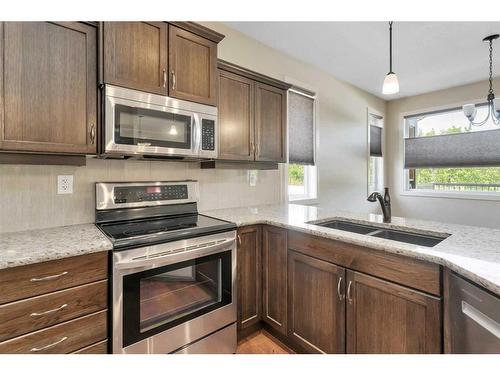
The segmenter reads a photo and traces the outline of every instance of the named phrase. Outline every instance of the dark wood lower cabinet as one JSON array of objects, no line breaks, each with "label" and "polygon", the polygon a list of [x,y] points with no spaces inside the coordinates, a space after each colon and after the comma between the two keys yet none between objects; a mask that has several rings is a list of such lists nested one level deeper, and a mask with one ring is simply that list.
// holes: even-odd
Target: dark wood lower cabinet
[{"label": "dark wood lower cabinet", "polygon": [[238,330],[246,329],[260,322],[261,318],[261,281],[262,277],[261,266],[261,227],[257,225],[244,227],[238,230],[237,257],[238,295]]},{"label": "dark wood lower cabinet", "polygon": [[264,226],[262,234],[262,257],[263,287],[262,291],[263,295],[262,317],[263,321],[282,334],[287,334],[287,266],[287,232],[285,229],[269,226]]},{"label": "dark wood lower cabinet", "polygon": [[345,269],[324,261],[289,250],[288,255],[288,336],[296,344],[306,351],[312,353],[345,353],[345,310],[343,290],[343,280],[345,280]]},{"label": "dark wood lower cabinet", "polygon": [[[239,228],[238,266],[239,294],[238,319],[240,331],[249,327],[259,327],[261,319],[264,327],[298,352],[317,353],[368,353],[387,354],[391,353],[418,354],[442,353],[442,336],[440,284],[441,269],[436,265],[357,246],[344,246],[338,242],[267,225]],[[260,277],[262,281],[262,291],[258,290]],[[262,314],[258,314],[259,303],[262,307]],[[257,244],[261,237],[261,247]]]},{"label": "dark wood lower cabinet", "polygon": [[397,353],[416,354],[441,353],[441,306],[440,299],[396,284],[353,271],[347,271],[347,294],[346,299],[347,309],[347,353]]}]

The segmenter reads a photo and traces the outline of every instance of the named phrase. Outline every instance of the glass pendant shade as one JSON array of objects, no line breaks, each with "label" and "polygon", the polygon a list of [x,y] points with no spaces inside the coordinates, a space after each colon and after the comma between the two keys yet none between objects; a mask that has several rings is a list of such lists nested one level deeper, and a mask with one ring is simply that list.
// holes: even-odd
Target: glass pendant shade
[{"label": "glass pendant shade", "polygon": [[500,119],[500,98],[495,98],[493,101],[493,113],[495,117],[495,118]]},{"label": "glass pendant shade", "polygon": [[391,72],[386,75],[386,76],[384,80],[382,91],[383,94],[387,95],[394,94],[399,92],[399,82],[396,74],[392,72]]},{"label": "glass pendant shade", "polygon": [[462,109],[463,109],[464,114],[467,118],[470,121],[474,121],[477,111],[477,110],[474,104],[465,104],[467,105],[463,105]]}]

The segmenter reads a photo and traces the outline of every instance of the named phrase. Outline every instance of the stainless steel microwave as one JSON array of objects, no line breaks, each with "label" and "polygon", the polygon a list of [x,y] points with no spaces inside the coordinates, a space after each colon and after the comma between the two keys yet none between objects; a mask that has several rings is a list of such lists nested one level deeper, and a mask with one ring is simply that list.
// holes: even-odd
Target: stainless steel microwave
[{"label": "stainless steel microwave", "polygon": [[209,106],[168,97],[114,86],[106,85],[105,90],[105,106],[104,110],[105,122],[103,138],[103,154],[111,156],[143,156],[197,158],[216,158],[218,154],[218,137],[217,108]]}]

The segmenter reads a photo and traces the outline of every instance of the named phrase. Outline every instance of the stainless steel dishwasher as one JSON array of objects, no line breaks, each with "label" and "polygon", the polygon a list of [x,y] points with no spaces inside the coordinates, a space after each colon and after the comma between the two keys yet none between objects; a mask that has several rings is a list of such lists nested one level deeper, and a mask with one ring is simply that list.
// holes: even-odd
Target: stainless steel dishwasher
[{"label": "stainless steel dishwasher", "polygon": [[475,285],[463,278],[451,272],[449,280],[449,306],[447,320],[447,327],[449,334],[449,352],[454,353],[500,353],[500,298]]}]

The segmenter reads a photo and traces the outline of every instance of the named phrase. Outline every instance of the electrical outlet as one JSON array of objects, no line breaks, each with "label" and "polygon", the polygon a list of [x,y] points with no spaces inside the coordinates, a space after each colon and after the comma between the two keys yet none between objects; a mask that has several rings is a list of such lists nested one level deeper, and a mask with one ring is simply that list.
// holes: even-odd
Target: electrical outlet
[{"label": "electrical outlet", "polygon": [[258,175],[258,170],[248,170],[247,173],[247,177],[249,185],[249,186],[254,187],[257,185]]},{"label": "electrical outlet", "polygon": [[57,194],[72,194],[73,192],[73,175],[58,175],[57,178]]}]

